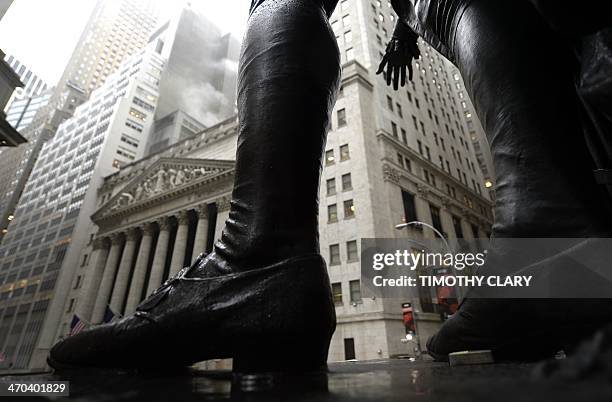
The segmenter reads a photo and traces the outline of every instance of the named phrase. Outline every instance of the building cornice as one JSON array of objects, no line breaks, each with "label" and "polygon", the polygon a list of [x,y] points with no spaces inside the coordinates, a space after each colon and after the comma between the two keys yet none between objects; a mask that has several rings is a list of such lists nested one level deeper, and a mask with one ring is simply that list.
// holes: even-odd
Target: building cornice
[{"label": "building cornice", "polygon": [[135,212],[147,209],[187,195],[197,194],[199,189],[206,188],[208,194],[215,188],[215,184],[229,185],[233,179],[234,173],[234,161],[226,161],[203,159],[169,158],[161,158],[154,163],[133,179],[113,197],[92,215],[92,221],[99,226],[105,226]]},{"label": "building cornice", "polygon": [[[493,202],[478,194],[461,182],[444,170],[440,169],[440,167],[424,158],[414,150],[405,144],[397,140],[389,133],[384,130],[378,130],[376,134],[377,138],[381,139],[398,147],[404,152],[408,154],[413,160],[414,158],[445,179],[464,190],[467,188],[469,191],[469,195],[488,206],[493,207]],[[393,163],[395,166],[395,161],[388,161]],[[387,160],[385,157],[383,160]]]},{"label": "building cornice", "polygon": [[368,70],[358,62],[354,60],[342,65],[342,72],[341,85],[345,87],[350,84],[357,83],[361,85],[370,91],[373,91],[374,87],[370,80]]}]

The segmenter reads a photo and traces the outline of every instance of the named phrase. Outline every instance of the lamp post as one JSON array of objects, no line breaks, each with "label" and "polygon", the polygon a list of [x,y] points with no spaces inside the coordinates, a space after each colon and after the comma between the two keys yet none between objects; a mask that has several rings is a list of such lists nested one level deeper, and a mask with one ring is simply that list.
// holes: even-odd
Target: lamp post
[{"label": "lamp post", "polygon": [[424,226],[430,229],[441,238],[445,245],[447,250],[451,252],[451,248],[443,234],[434,227],[433,226],[423,222],[417,221],[413,221],[405,223],[397,224],[395,227],[396,230],[401,230],[406,228],[410,226],[414,226],[416,227],[420,226]]},{"label": "lamp post", "polygon": [[[452,253],[452,250],[448,242],[442,233],[433,226],[429,224],[423,222],[417,221],[411,221],[395,225],[395,230],[401,230],[406,229],[411,226],[419,227],[420,226],[424,226],[432,230],[443,241],[447,251]],[[416,318],[415,316],[414,325],[415,323],[415,331],[409,331],[404,338],[400,339],[402,343],[409,343],[414,342],[415,346],[413,350],[415,354],[417,359],[420,358],[421,354],[420,341],[418,336]]]}]

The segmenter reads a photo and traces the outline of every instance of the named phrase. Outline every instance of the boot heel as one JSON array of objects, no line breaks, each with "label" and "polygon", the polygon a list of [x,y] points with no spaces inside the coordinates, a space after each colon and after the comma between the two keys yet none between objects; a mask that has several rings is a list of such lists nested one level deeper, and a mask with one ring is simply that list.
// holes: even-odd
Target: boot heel
[{"label": "boot heel", "polygon": [[293,373],[316,372],[325,372],[327,369],[327,357],[329,345],[329,340],[325,342],[318,342],[311,340],[306,341],[298,339],[293,339],[286,341],[279,341],[275,343],[273,339],[236,354],[233,360],[233,372],[238,374],[261,373]]}]

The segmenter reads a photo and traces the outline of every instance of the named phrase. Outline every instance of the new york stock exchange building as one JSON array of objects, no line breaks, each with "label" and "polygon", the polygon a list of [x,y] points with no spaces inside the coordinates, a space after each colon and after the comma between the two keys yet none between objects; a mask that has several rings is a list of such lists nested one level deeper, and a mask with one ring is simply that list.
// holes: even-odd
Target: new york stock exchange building
[{"label": "new york stock exchange building", "polygon": [[[234,178],[234,162],[238,124],[236,119],[230,119],[148,157],[125,166],[104,180],[97,194],[97,210],[93,213],[87,246],[81,251],[80,262],[70,287],[58,334],[69,334],[76,316],[86,325],[102,323],[133,312],[141,301],[167,279],[192,262],[202,252],[212,250],[229,214],[229,204]],[[427,229],[398,231],[393,227],[408,215],[443,229],[455,238],[458,230],[475,236],[483,235],[489,222],[486,216],[428,186],[423,179],[394,165],[385,154],[396,152],[385,132],[371,138],[372,146],[360,141],[347,141],[342,134],[331,132],[327,145],[320,194],[320,230],[321,252],[327,262],[338,321],[330,349],[329,360],[372,359],[411,354],[416,350],[402,342],[406,334],[401,304],[361,296],[359,255],[360,239],[366,237],[434,237]],[[421,346],[441,322],[441,315],[434,309],[436,289],[425,289],[421,300],[413,302],[418,322]],[[201,363],[207,368],[228,368],[230,360]],[[415,152],[412,172],[419,168],[420,159]],[[488,206],[484,198],[475,198]],[[373,167],[365,162],[377,161]],[[238,321],[248,317],[231,317]],[[296,357],[300,351],[296,344]]]}]

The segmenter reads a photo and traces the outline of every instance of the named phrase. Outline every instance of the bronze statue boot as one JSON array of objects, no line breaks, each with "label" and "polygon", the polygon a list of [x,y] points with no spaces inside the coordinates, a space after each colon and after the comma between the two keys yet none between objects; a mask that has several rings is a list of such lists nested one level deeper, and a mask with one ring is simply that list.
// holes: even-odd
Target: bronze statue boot
[{"label": "bronze statue boot", "polygon": [[134,314],[115,323],[96,327],[61,341],[50,351],[49,364],[58,369],[69,367],[142,368],[172,368],[207,359],[233,357],[235,371],[306,371],[325,367],[330,339],[335,327],[335,311],[325,264],[319,253],[318,230],[318,193],[326,137],[339,85],[340,61],[337,45],[328,20],[335,1],[303,0],[257,1],[252,9],[240,59],[238,87],[239,128],[234,187],[229,215],[221,237],[215,244],[214,251],[171,279],[140,305]]},{"label": "bronze statue boot", "polygon": [[[512,1],[494,2],[479,0],[470,3],[457,26],[453,46],[456,62],[489,139],[496,175],[495,191],[496,201],[493,238],[607,238],[612,234],[612,202],[603,187],[596,182],[593,171],[595,167],[584,137],[581,121],[581,106],[574,86],[573,55],[570,48],[548,26],[530,5]],[[449,353],[467,350],[490,349],[501,359],[527,360],[550,356],[567,343],[585,336],[612,320],[612,303],[607,299],[589,300],[521,299],[468,299],[428,342],[428,351],[437,359],[446,360]],[[550,255],[542,250],[539,260],[548,262],[548,272],[565,275],[568,267],[561,255]],[[492,255],[481,270],[494,269],[494,261],[513,250],[501,250],[498,256]],[[512,65],[499,60],[517,60]],[[524,268],[517,264],[516,271]]]},{"label": "bronze statue boot", "polygon": [[116,322],[95,327],[63,340],[52,348],[47,362],[56,370],[92,368],[134,369],[171,369],[214,358],[233,358],[234,371],[242,372],[263,371],[307,371],[325,368],[329,342],[335,326],[335,317],[325,262],[318,254],[290,259],[267,267],[219,277],[198,279],[185,277],[189,267],[168,281],[140,305],[135,313]]}]

